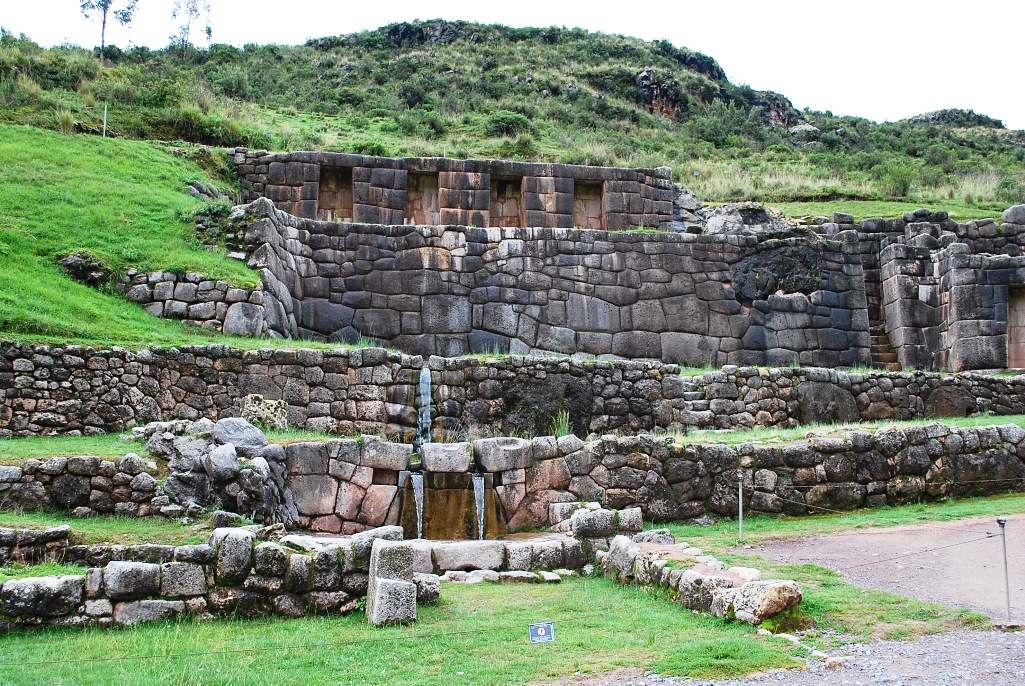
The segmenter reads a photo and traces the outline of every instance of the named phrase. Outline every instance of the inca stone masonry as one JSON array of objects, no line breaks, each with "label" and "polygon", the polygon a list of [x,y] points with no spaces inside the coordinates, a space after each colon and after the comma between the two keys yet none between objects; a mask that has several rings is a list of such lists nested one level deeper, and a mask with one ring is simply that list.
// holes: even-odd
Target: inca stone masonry
[{"label": "inca stone masonry", "polygon": [[263,324],[251,327],[282,337],[342,341],[370,338],[413,354],[453,356],[483,352],[552,352],[600,357],[647,358],[688,365],[812,365],[828,367],[868,365],[948,371],[1025,367],[1025,205],[1008,209],[1001,225],[988,220],[959,224],[942,212],[919,210],[894,220],[866,219],[855,225],[851,216],[835,213],[832,222],[810,227],[741,221],[695,227],[667,168],[634,170],[507,162],[377,158],[333,153],[264,153],[237,149],[235,159],[251,204],[235,215],[234,235],[244,239],[252,266],[260,271],[264,287]]}]

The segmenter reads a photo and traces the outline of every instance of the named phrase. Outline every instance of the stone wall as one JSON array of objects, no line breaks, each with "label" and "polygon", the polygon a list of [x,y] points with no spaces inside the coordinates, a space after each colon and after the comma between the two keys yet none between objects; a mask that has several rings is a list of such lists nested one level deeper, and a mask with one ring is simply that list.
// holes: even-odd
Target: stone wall
[{"label": "stone wall", "polygon": [[111,561],[102,567],[91,568],[83,575],[18,579],[0,584],[0,633],[14,627],[56,626],[73,627],[127,625],[189,614],[204,618],[214,614],[245,617],[275,616],[296,617],[308,614],[340,614],[355,611],[358,598],[366,595],[372,544],[379,538],[394,540],[401,537],[401,528],[369,531],[325,548],[314,555],[299,553],[270,541],[259,542],[250,529],[216,529],[208,544],[173,547],[170,560],[164,563]]},{"label": "stone wall", "polygon": [[54,457],[44,461],[33,459],[25,460],[20,466],[0,466],[0,508],[30,509],[41,508],[55,508],[65,510],[85,508],[98,513],[132,516],[145,516],[159,514],[160,507],[169,503],[166,498],[157,500],[156,464],[147,462],[137,455],[130,454],[118,460],[103,460],[96,456]]},{"label": "stone wall", "polygon": [[758,426],[793,426],[800,423],[958,416],[980,413],[1013,414],[1025,412],[1025,377],[975,374],[896,373],[860,373],[812,368],[725,367],[720,371],[685,377],[678,365],[639,361],[611,361],[545,357],[451,358],[409,356],[374,348],[351,350],[241,350],[218,346],[139,350],[9,344],[0,349],[0,437],[112,432],[157,420],[237,417],[241,400],[251,392],[287,403],[288,426],[350,435],[374,434],[411,442],[418,429],[420,371],[426,367],[431,373],[431,425],[435,440],[451,440],[462,435],[547,434],[561,410],[567,412],[571,429],[578,435],[685,429],[689,426],[728,429]]},{"label": "stone wall", "polygon": [[699,235],[676,233],[582,231],[555,229],[480,229],[460,227],[388,226],[313,221],[288,215],[264,200],[249,204],[244,225],[233,229],[245,237],[264,285],[268,329],[284,337],[351,342],[365,336],[415,354],[457,355],[490,351],[521,353],[536,351],[663,360],[696,365],[749,364],[795,364],[849,366],[869,363],[868,319],[863,270],[853,244],[822,239],[817,236],[763,240],[753,235]]},{"label": "stone wall", "polygon": [[[458,160],[443,158],[412,158],[396,159],[337,153],[311,152],[271,153],[238,148],[231,153],[242,181],[243,194],[250,201],[266,196],[288,213],[305,218],[343,218],[359,223],[402,225],[425,219],[410,202],[414,197],[422,202],[422,186],[411,179],[416,176],[428,176],[434,198],[432,224],[488,227],[508,225],[509,193],[516,194],[516,226],[574,227],[575,186],[582,183],[591,196],[600,187],[598,199],[602,227],[611,230],[622,230],[644,226],[656,228],[672,221],[673,187],[671,169],[625,169],[553,164],[537,164],[492,160]],[[504,201],[495,203],[495,216],[492,222],[492,185],[502,185]]]},{"label": "stone wall", "polygon": [[138,303],[153,315],[172,319],[233,335],[256,337],[265,333],[263,293],[259,288],[252,290],[232,287],[226,282],[207,278],[204,274],[188,273],[181,275],[171,272],[140,273],[130,269],[117,285],[128,301]]},{"label": "stone wall", "polygon": [[0,567],[13,563],[35,563],[51,560],[63,560],[69,545],[70,526],[64,525],[43,530],[23,529],[0,527]]},{"label": "stone wall", "polygon": [[[638,508],[650,519],[658,521],[694,518],[707,513],[726,515],[737,512],[738,477],[745,486],[745,508],[757,512],[803,514],[955,496],[978,495],[1025,490],[1025,431],[1016,425],[958,428],[936,423],[920,426],[882,428],[878,432],[844,431],[832,436],[793,441],[785,445],[747,443],[735,447],[712,443],[682,443],[672,437],[606,436],[586,443],[575,436],[542,436],[531,440],[509,437],[485,438],[471,442],[422,445],[422,470],[446,475],[472,472],[487,475],[485,489],[492,489],[510,530],[559,524],[573,503],[593,502],[619,510]],[[402,515],[415,507],[413,490],[402,486],[412,466],[412,447],[363,436],[362,440],[293,443],[285,448],[289,473],[284,485],[299,511],[299,525],[322,531],[350,533],[383,525],[399,525],[410,521]],[[444,515],[432,511],[428,492],[423,519]],[[491,537],[505,532],[489,531]]]}]

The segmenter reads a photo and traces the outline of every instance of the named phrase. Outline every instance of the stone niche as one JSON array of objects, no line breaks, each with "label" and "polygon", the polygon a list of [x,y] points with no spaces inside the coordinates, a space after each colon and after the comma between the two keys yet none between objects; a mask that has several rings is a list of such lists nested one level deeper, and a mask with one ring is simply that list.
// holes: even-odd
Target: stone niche
[{"label": "stone niche", "polygon": [[573,224],[575,228],[597,230],[605,230],[603,198],[603,185],[600,183],[578,182],[574,185],[573,212]]},{"label": "stone niche", "polygon": [[504,228],[524,226],[523,215],[522,192],[523,177],[512,177],[506,178],[492,176],[490,191],[490,226]]},{"label": "stone niche", "polygon": [[427,173],[413,173],[408,176],[406,195],[405,224],[435,226],[440,224],[441,217],[439,199],[439,175]]},{"label": "stone niche", "polygon": [[346,222],[353,220],[353,188],[352,169],[343,167],[325,167],[321,169],[318,203],[317,219],[327,221]]}]

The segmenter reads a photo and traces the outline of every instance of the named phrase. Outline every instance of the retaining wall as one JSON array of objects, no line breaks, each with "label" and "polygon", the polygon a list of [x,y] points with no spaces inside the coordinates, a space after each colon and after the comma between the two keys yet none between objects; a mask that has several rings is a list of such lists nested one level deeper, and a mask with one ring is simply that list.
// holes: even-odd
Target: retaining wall
[{"label": "retaining wall", "polygon": [[461,435],[550,434],[558,412],[565,410],[576,435],[684,429],[689,426],[727,429],[757,426],[792,426],[799,423],[960,416],[983,412],[999,414],[1025,413],[1025,377],[973,374],[850,372],[813,368],[727,367],[698,376],[681,376],[679,365],[640,361],[610,361],[547,357],[451,358],[410,356],[373,348],[350,350],[238,350],[223,346],[99,350],[85,347],[8,344],[0,349],[0,437],[112,432],[156,420],[237,417],[242,398],[252,393],[286,401],[289,426],[351,435],[374,434],[409,441],[416,435],[421,369],[431,372],[432,426],[436,440],[450,440]]}]

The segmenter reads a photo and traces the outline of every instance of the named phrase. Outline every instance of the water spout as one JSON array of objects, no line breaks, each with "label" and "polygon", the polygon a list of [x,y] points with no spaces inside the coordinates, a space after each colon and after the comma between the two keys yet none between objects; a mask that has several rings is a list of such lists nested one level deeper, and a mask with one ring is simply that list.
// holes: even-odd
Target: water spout
[{"label": "water spout", "polygon": [[421,369],[419,380],[419,409],[418,416],[417,437],[419,445],[432,442],[432,421],[431,416],[432,388],[431,371],[425,367]]},{"label": "water spout", "polygon": [[424,501],[424,478],[422,473],[411,473],[409,477],[412,483],[415,501],[417,521],[417,538],[423,538],[423,523]]},{"label": "water spout", "polygon": [[483,475],[477,474],[472,475],[476,507],[478,531],[478,540],[484,540],[485,536],[485,480]]}]

